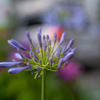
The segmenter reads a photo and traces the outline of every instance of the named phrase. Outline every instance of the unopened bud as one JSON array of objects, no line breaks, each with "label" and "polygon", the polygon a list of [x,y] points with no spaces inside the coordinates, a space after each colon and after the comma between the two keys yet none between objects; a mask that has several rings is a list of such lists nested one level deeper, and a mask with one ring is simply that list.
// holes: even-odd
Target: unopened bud
[{"label": "unopened bud", "polygon": [[53,60],[51,57],[50,62],[50,66],[52,66]]},{"label": "unopened bud", "polygon": [[63,63],[63,59],[62,57],[59,61],[57,69],[59,70],[61,67]]},{"label": "unopened bud", "polygon": [[40,66],[37,65],[37,70],[39,74],[40,72]]},{"label": "unopened bud", "polygon": [[28,31],[26,31],[26,35],[30,43],[32,44],[32,40]]},{"label": "unopened bud", "polygon": [[57,35],[55,32],[53,37],[54,39],[54,45],[56,43]]},{"label": "unopened bud", "polygon": [[27,65],[32,74],[33,74],[33,69],[30,63],[28,61]]},{"label": "unopened bud", "polygon": [[60,46],[62,44],[66,37],[66,32],[64,32],[61,37],[59,44]]}]

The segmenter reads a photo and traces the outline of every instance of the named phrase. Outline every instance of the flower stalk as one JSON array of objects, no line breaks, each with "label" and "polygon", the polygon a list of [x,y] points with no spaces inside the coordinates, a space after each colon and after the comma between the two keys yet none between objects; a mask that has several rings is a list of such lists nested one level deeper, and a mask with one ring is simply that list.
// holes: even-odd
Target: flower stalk
[{"label": "flower stalk", "polygon": [[46,100],[46,72],[47,71],[43,70],[42,79],[42,89],[41,94],[42,92],[41,96],[41,100]]}]

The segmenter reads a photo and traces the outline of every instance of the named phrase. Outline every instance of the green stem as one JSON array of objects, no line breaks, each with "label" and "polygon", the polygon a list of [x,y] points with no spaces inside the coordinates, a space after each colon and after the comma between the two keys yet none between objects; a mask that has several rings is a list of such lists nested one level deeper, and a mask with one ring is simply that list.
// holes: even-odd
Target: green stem
[{"label": "green stem", "polygon": [[42,93],[41,100],[46,100],[45,95],[46,97],[46,90],[45,92],[46,88],[46,85],[45,74],[46,73],[44,69],[43,71],[45,72],[42,74]]}]

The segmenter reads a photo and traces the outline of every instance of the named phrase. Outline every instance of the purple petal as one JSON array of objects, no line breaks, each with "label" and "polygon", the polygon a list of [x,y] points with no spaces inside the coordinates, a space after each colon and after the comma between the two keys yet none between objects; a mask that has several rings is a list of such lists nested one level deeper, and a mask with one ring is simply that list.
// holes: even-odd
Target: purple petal
[{"label": "purple petal", "polygon": [[71,52],[69,53],[63,58],[63,62],[69,61],[74,55],[74,54],[75,53]]},{"label": "purple petal", "polygon": [[53,37],[54,39],[54,43],[56,43],[57,35],[55,32]]},{"label": "purple petal", "polygon": [[23,60],[23,59],[19,53],[15,53],[14,56],[19,59],[22,60]]},{"label": "purple petal", "polygon": [[41,30],[41,26],[39,26],[38,29],[38,33],[42,34],[41,33],[42,31]]},{"label": "purple petal", "polygon": [[13,39],[11,39],[11,43],[16,46],[16,47],[26,51],[27,49],[24,47],[17,41]]},{"label": "purple petal", "polygon": [[64,55],[69,54],[67,53],[71,52],[72,49],[71,48],[65,52],[64,51]]},{"label": "purple petal", "polygon": [[30,63],[28,61],[27,65],[32,74],[33,74],[33,69]]},{"label": "purple petal", "polygon": [[37,70],[39,74],[40,72],[40,66],[37,65]]},{"label": "purple petal", "polygon": [[76,47],[72,49],[71,52],[75,53],[77,48]]},{"label": "purple petal", "polygon": [[59,45],[61,45],[65,39],[66,37],[66,32],[64,32],[61,37]]},{"label": "purple petal", "polygon": [[46,52],[47,46],[47,44],[45,43],[43,44],[44,50],[44,52]]},{"label": "purple petal", "polygon": [[45,39],[45,35],[43,35],[43,42]]},{"label": "purple petal", "polygon": [[42,64],[42,60],[40,58],[39,62],[41,66]]},{"label": "purple petal", "polygon": [[50,66],[52,66],[53,60],[51,57],[50,62]]},{"label": "purple petal", "polygon": [[19,48],[17,48],[17,50],[20,55],[23,59],[26,58],[24,54],[23,55],[23,51]]},{"label": "purple petal", "polygon": [[49,38],[49,35],[46,36],[47,42]]},{"label": "purple petal", "polygon": [[51,47],[51,40],[49,38],[48,43]]},{"label": "purple petal", "polygon": [[14,45],[11,41],[12,40],[8,40],[8,42],[12,47],[16,48],[18,47]]},{"label": "purple petal", "polygon": [[8,71],[8,73],[13,74],[15,74],[27,69],[28,69],[28,66],[24,66],[26,67],[18,67],[10,68]]},{"label": "purple petal", "polygon": [[1,62],[0,65],[2,67],[6,67],[4,68],[15,66],[21,64],[21,62]]},{"label": "purple petal", "polygon": [[41,35],[42,34],[38,33],[37,36],[39,43],[39,44],[42,49],[42,44]]},{"label": "purple petal", "polygon": [[30,43],[32,44],[32,40],[28,31],[26,31],[26,35]]},{"label": "purple petal", "polygon": [[47,51],[49,54],[50,50],[50,47],[47,47]]},{"label": "purple petal", "polygon": [[74,39],[71,39],[68,44],[66,48],[66,50],[70,49],[74,43]]},{"label": "purple petal", "polygon": [[63,63],[63,59],[62,57],[59,61],[57,69],[59,70],[61,67]]}]

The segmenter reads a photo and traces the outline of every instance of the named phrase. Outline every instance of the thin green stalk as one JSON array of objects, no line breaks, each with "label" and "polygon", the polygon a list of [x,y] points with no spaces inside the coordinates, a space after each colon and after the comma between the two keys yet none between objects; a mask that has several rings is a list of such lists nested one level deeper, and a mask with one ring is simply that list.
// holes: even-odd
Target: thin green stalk
[{"label": "thin green stalk", "polygon": [[46,97],[45,99],[46,95],[46,84],[45,73],[46,73],[44,69],[43,71],[45,72],[42,74],[42,93],[41,100],[46,100]]}]

